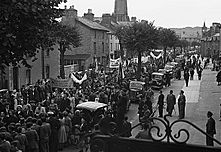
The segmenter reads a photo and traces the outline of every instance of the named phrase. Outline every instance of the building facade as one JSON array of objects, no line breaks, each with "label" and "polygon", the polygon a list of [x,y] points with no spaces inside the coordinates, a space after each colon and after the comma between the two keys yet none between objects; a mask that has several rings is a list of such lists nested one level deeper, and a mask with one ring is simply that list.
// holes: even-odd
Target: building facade
[{"label": "building facade", "polygon": [[201,55],[204,56],[215,58],[219,56],[220,54],[220,32],[221,24],[219,23],[212,23],[212,24],[209,29],[207,28],[204,22],[204,25],[202,29],[202,33],[203,35],[201,41]]}]

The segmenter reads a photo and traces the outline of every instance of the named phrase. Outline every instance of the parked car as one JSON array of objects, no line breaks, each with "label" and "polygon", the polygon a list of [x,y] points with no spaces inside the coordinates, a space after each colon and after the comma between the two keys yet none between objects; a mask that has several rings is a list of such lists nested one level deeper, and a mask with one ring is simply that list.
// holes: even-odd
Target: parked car
[{"label": "parked car", "polygon": [[156,89],[162,89],[164,85],[165,87],[166,83],[166,77],[164,73],[155,72],[153,73],[152,74],[152,79],[150,83],[151,84],[151,88]]}]

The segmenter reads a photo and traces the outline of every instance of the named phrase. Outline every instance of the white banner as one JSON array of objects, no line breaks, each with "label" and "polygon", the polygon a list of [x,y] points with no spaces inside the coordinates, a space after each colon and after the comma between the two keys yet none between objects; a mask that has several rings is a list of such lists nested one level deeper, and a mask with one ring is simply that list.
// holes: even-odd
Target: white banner
[{"label": "white banner", "polygon": [[143,85],[146,83],[139,81],[131,81],[130,84],[130,90],[134,91],[132,90],[136,91],[139,91],[143,89]]},{"label": "white banner", "polygon": [[73,88],[73,83],[72,79],[68,78],[70,79],[51,79],[51,83],[52,87],[59,88]]},{"label": "white banner", "polygon": [[87,78],[87,74],[85,73],[83,77],[81,77],[83,78],[79,80],[79,79],[75,77],[73,73],[71,75],[72,80],[76,83],[81,84],[82,84],[84,80],[85,81]]},{"label": "white banner", "polygon": [[109,67],[112,68],[119,68],[120,62],[120,58],[116,59],[110,59]]},{"label": "white banner", "polygon": [[162,57],[162,53],[161,53],[157,56],[154,55],[153,52],[150,52],[150,54],[153,58],[158,59],[161,57]]}]

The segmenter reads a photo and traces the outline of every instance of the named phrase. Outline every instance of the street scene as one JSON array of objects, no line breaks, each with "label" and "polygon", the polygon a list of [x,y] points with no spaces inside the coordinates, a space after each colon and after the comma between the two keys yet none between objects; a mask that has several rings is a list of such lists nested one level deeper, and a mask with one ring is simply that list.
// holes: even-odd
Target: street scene
[{"label": "street scene", "polygon": [[[214,152],[221,151],[221,43],[221,31],[220,10],[221,2],[214,3],[204,2],[200,3],[193,0],[191,6],[186,0],[182,0],[178,3],[172,0],[163,0],[135,2],[130,0],[100,0],[93,1],[75,0],[3,0],[0,7],[2,14],[0,18],[0,115],[0,152],[135,152],[148,151],[159,152],[163,150],[167,152],[186,151],[203,152],[201,151]],[[191,11],[198,9],[198,13]]]}]

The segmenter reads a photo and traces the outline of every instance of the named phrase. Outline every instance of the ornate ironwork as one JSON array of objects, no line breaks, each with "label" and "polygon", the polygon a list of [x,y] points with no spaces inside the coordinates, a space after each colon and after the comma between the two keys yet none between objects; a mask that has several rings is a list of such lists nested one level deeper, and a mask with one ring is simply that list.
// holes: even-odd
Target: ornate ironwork
[{"label": "ornate ironwork", "polygon": [[[220,147],[200,146],[192,145],[186,143],[189,141],[190,137],[190,133],[187,129],[181,128],[177,129],[179,130],[173,128],[176,124],[180,123],[184,123],[189,125],[191,126],[203,134],[213,139],[213,141],[220,145],[221,145],[221,143],[217,140],[213,138],[201,129],[194,124],[184,119],[179,119],[172,122],[171,123],[168,119],[169,115],[165,115],[163,119],[161,118],[153,117],[149,118],[144,122],[139,123],[131,128],[131,130],[145,123],[154,123],[160,122],[162,124],[160,128],[158,123],[158,125],[152,125],[149,129],[149,133],[153,141],[149,140],[143,140],[127,138],[118,138],[126,132],[130,131],[128,130],[127,130],[121,134],[116,135],[102,136],[98,136],[93,139],[91,145],[91,151],[96,152],[115,152],[116,150],[120,152],[139,152],[146,151],[147,147],[151,151],[157,151],[155,152],[161,151],[163,146],[165,149],[165,144],[167,145],[166,147],[168,151],[174,152],[181,148],[183,149],[183,148],[187,150],[188,151],[192,150],[198,152],[205,151],[205,150],[209,152],[212,151],[220,151]],[[164,130],[162,130],[162,126]],[[185,136],[181,135],[185,134]],[[182,136],[182,140],[180,140],[181,138]],[[163,141],[165,142],[160,142]],[[174,148],[175,145],[175,150]]]},{"label": "ornate ironwork", "polygon": [[[194,124],[184,119],[180,119],[176,120],[171,123],[168,119],[169,115],[165,115],[164,118],[165,119],[155,118],[157,117],[152,117],[148,119],[148,123],[150,121],[158,121],[163,124],[164,129],[165,127],[165,131],[166,132],[162,133],[162,129],[159,128],[161,127],[154,125],[152,125],[149,130],[149,133],[153,141],[162,141],[166,139],[167,143],[168,142],[172,141],[179,144],[186,144],[190,137],[190,134],[188,130],[183,128],[177,130],[177,133],[173,134],[173,128],[176,124],[181,123],[185,123],[191,126],[203,134],[211,138],[215,142],[220,145],[221,145],[221,142],[220,142],[216,139],[212,137],[200,128]],[[182,134],[183,134],[187,135],[184,137],[186,138],[181,141],[178,139],[180,139]],[[155,138],[153,135],[153,129],[157,130],[156,131],[156,136],[159,138]],[[139,123],[136,127],[142,124],[143,123]]]}]

